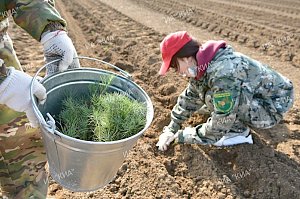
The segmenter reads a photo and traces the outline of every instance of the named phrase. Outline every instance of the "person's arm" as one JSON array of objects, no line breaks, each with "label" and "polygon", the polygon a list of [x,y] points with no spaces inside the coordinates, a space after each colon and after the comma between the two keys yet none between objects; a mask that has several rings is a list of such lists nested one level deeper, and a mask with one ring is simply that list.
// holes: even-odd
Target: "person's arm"
[{"label": "person's arm", "polygon": [[239,104],[240,93],[242,81],[233,77],[226,76],[224,77],[219,77],[215,79],[211,80],[211,89],[213,92],[213,100],[214,110],[211,116],[203,127],[205,128],[205,135],[213,135],[218,136],[230,131],[236,119],[236,115],[238,110]]},{"label": "person's arm", "polygon": [[[204,104],[204,93],[200,91],[202,90],[197,89],[195,84],[190,82],[187,88],[182,92],[178,98],[177,103],[173,108],[171,112],[171,121],[169,125],[168,126],[170,130],[174,133],[175,133],[181,128],[181,124],[190,117],[193,113],[201,108]],[[203,89],[202,87],[199,88]]]},{"label": "person's arm", "polygon": [[[57,30],[64,30],[66,26],[66,22],[60,15],[54,6],[54,0],[45,1],[39,0],[6,0],[6,10],[14,10],[13,14],[13,18],[16,24],[27,32],[34,38],[38,41],[42,40],[41,39],[41,35],[48,30],[52,31]],[[48,26],[46,25],[51,24]]]},{"label": "person's arm", "polygon": [[[18,112],[25,112],[30,123],[32,127],[37,127],[39,122],[34,113],[34,111],[31,105],[32,104],[29,90],[32,81],[32,77],[25,73],[21,71],[17,70],[12,67],[6,68],[4,61],[0,58],[0,77],[4,75],[4,79],[1,79],[0,88],[0,105],[2,104]],[[44,103],[47,97],[46,90],[43,85],[36,80],[33,84],[33,93],[38,99],[40,103]]]},{"label": "person's arm", "polygon": [[68,69],[77,68],[81,67],[78,58],[77,52],[71,39],[66,31],[66,22],[60,15],[54,6],[54,0],[22,0],[13,0],[11,1],[6,1],[6,8],[9,10],[15,10],[13,14],[14,21],[34,38],[39,41],[40,41],[43,46],[44,54],[46,63],[56,60],[61,60],[47,66],[46,75],[47,76],[57,72],[62,72]]},{"label": "person's arm", "polygon": [[[204,103],[204,92],[201,91],[196,88],[194,80],[192,80],[189,84],[188,86],[181,94],[178,98],[177,103],[173,108],[171,114],[171,121],[169,125],[164,127],[162,134],[159,137],[159,142],[155,145],[159,147],[157,148],[162,151],[165,151],[171,142],[176,138],[176,134],[175,133],[181,128],[181,124],[187,119],[191,116],[192,112],[193,113],[202,107]],[[202,89],[204,88],[200,87],[198,87]]]}]

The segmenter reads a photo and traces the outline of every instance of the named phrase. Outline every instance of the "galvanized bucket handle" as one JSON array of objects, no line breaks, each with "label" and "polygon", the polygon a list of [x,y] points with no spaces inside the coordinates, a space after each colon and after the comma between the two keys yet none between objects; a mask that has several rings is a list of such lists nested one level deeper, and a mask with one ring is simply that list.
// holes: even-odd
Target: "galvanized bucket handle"
[{"label": "galvanized bucket handle", "polygon": [[[39,69],[33,77],[33,78],[30,85],[30,95],[32,102],[32,106],[35,114],[39,122],[47,131],[52,133],[53,134],[54,134],[56,127],[54,118],[52,117],[50,113],[45,114],[48,116],[49,120],[47,121],[46,122],[43,116],[39,110],[37,106],[34,102],[35,98],[33,92],[33,87],[34,83],[36,80],[39,73],[49,65],[59,61],[61,61],[61,59],[56,59],[58,60],[54,60],[46,64]],[[108,65],[113,68],[119,72],[126,78],[132,80],[132,76],[127,72],[114,65],[104,61],[96,58],[92,58],[83,56],[79,56],[74,58],[75,59],[86,59],[103,63],[104,64]]]},{"label": "galvanized bucket handle", "polygon": [[79,56],[74,58],[75,59],[85,59],[95,61],[100,62],[104,64],[108,65],[113,68],[119,72],[126,78],[132,80],[132,76],[127,72],[112,64],[96,58],[92,58],[83,56]]}]

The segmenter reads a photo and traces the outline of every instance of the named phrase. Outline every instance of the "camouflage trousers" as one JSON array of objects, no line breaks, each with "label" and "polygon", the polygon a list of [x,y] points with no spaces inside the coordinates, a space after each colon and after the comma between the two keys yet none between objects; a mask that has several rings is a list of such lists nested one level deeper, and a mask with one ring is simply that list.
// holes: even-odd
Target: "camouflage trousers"
[{"label": "camouflage trousers", "polygon": [[[2,194],[2,198],[17,198],[24,199],[30,198],[35,199],[46,198],[48,185],[48,176],[45,167],[47,160],[46,155],[41,138],[40,130],[35,128],[29,128],[25,125],[28,121],[25,114],[16,112],[10,109],[4,105],[0,105],[0,182]],[[17,58],[11,41],[6,32],[8,24],[7,18],[6,20],[0,22],[0,58],[4,60],[7,66],[14,66],[16,69],[21,70],[20,63]]]},{"label": "camouflage trousers", "polygon": [[248,95],[246,92],[241,92],[243,93],[241,97],[240,102],[244,106],[240,106],[238,109],[237,117],[241,120],[246,124],[252,127],[260,129],[266,129],[271,128],[278,124],[282,120],[285,113],[293,106],[294,100],[294,91],[292,83],[286,83],[286,88],[277,88],[278,95],[273,97],[267,96],[258,96],[260,97]]},{"label": "camouflage trousers", "polygon": [[[3,198],[46,198],[48,184],[47,173],[45,169],[46,159],[46,155],[41,138],[40,130],[35,128],[27,128],[25,124],[28,122],[26,115],[19,113],[13,111],[4,106],[0,105],[0,113],[1,117],[0,122],[0,166],[0,179],[2,194]],[[3,124],[4,122],[8,124]]]},{"label": "camouflage trousers", "polygon": [[[292,106],[294,102],[294,91],[292,88],[285,90],[281,89],[282,96],[274,99],[268,98],[253,97],[250,93],[245,92],[241,92],[240,100],[239,101],[240,103],[236,110],[231,113],[224,119],[214,118],[217,123],[213,123],[210,117],[206,123],[210,123],[210,127],[217,129],[228,129],[228,132],[218,131],[210,128],[206,129],[205,136],[209,138],[213,143],[221,139],[224,134],[229,133],[241,133],[246,131],[248,127],[253,127],[259,129],[266,129],[271,128],[278,124],[282,120],[284,115]],[[207,104],[212,110],[213,104],[207,101]],[[213,95],[213,91],[210,91],[205,94],[209,95]]]}]

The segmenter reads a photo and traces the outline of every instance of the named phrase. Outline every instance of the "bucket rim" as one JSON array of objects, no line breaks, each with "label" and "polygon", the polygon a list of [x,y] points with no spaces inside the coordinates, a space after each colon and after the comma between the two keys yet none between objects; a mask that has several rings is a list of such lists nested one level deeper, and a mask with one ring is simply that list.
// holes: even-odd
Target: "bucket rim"
[{"label": "bucket rim", "polygon": [[[146,118],[146,123],[143,129],[137,133],[129,137],[119,140],[104,142],[91,141],[83,140],[71,137],[64,134],[56,129],[56,125],[52,132],[50,130],[46,123],[40,121],[40,127],[46,129],[47,132],[66,139],[72,141],[79,143],[93,145],[100,145],[98,144],[105,145],[120,144],[139,137],[148,129],[152,122],[154,117],[154,109],[153,104],[150,97],[148,95],[140,86],[129,78],[127,78],[114,72],[102,69],[96,68],[87,67],[83,67],[81,68],[77,68],[68,70],[60,73],[56,73],[43,79],[41,82],[42,84],[55,77],[66,73],[70,73],[73,71],[99,71],[108,73],[113,75],[124,80],[128,81],[140,90],[146,99],[146,105],[147,109]],[[52,116],[48,113],[47,114],[52,124],[54,121],[55,123],[55,121]],[[32,101],[37,108],[37,104],[36,100]],[[42,115],[39,110],[38,108],[39,115]],[[46,121],[44,117],[43,116],[44,121]]]}]

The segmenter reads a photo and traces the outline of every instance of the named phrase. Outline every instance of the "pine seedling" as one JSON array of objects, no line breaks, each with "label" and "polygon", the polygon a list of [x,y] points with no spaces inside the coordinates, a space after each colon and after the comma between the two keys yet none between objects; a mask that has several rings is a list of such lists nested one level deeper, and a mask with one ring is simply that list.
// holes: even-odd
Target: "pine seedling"
[{"label": "pine seedling", "polygon": [[125,95],[118,93],[107,93],[103,95],[94,96],[92,100],[93,108],[92,121],[95,127],[94,131],[95,139],[93,140],[102,141],[110,141],[123,139],[131,136],[139,132],[144,126],[146,122],[146,107],[144,104],[131,99]]},{"label": "pine seedling", "polygon": [[61,121],[61,131],[68,136],[83,140],[103,142],[120,140],[132,136],[142,130],[146,122],[146,115],[147,109],[145,104],[129,98],[126,94],[114,93],[108,93],[109,86],[113,80],[114,76],[113,75],[105,77],[101,77],[101,83],[89,87],[89,99],[87,100],[81,99],[77,97],[69,95],[63,102],[63,109],[60,114],[59,117]]},{"label": "pine seedling", "polygon": [[64,107],[59,116],[59,118],[62,124],[62,129],[61,129],[64,134],[69,136],[72,137],[85,140],[88,140],[90,131],[89,122],[89,118],[91,114],[91,110],[83,99],[78,99],[76,100],[70,96],[63,101],[63,107]]}]

